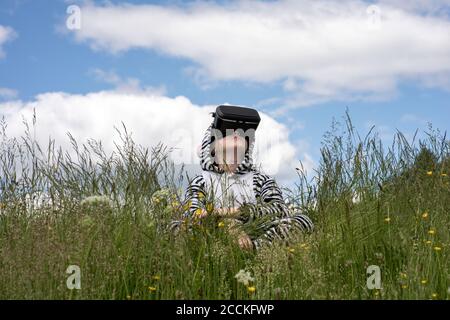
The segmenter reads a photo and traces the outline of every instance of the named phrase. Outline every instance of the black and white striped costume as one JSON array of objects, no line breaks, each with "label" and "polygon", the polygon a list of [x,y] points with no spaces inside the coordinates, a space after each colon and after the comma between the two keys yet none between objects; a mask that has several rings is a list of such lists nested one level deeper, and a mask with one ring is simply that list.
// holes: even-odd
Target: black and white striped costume
[{"label": "black and white striped costume", "polygon": [[[260,236],[251,239],[256,249],[265,243],[270,243],[275,239],[288,240],[290,234],[295,230],[306,231],[312,231],[313,227],[312,221],[305,215],[292,212],[285,203],[283,197],[281,190],[274,179],[256,169],[252,160],[252,153],[254,145],[254,139],[250,138],[248,147],[245,153],[244,159],[232,176],[235,181],[247,179],[252,184],[250,188],[254,201],[241,201],[238,205],[244,205],[248,214],[244,217],[238,217],[237,223],[246,223],[250,221],[256,221],[260,218],[267,217],[271,218],[260,225],[261,231]],[[185,194],[185,204],[189,204],[188,209],[184,212],[182,220],[174,221],[174,226],[180,225],[185,220],[194,217],[196,210],[205,208],[205,194],[211,191],[212,184],[208,182],[205,176],[221,177],[227,175],[214,161],[214,152],[211,147],[212,143],[215,138],[212,134],[212,125],[210,125],[206,131],[201,146],[200,163],[203,170],[203,173],[196,176],[191,180]],[[228,191],[222,187],[222,190]]]}]

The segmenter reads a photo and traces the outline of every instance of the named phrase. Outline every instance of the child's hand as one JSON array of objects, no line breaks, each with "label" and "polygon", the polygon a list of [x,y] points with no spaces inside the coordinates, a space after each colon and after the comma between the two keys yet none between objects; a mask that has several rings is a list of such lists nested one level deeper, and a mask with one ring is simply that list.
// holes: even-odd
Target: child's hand
[{"label": "child's hand", "polygon": [[219,208],[215,211],[220,215],[218,216],[229,217],[233,217],[237,216],[239,212],[239,208]]},{"label": "child's hand", "polygon": [[199,208],[195,212],[195,217],[199,218],[203,218],[207,216],[208,213],[207,210]]},{"label": "child's hand", "polygon": [[239,236],[238,241],[240,248],[245,250],[249,250],[253,249],[253,243],[250,238],[246,233],[243,233]]}]

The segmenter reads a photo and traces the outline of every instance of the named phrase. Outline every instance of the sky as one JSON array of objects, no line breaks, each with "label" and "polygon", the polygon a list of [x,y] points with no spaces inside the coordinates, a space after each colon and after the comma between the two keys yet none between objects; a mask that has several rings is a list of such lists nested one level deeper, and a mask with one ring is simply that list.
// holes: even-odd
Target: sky
[{"label": "sky", "polygon": [[114,128],[124,123],[138,143],[150,148],[160,141],[175,148],[172,157],[176,164],[184,163],[187,169],[194,172],[199,170],[197,150],[204,132],[212,119],[210,113],[219,104],[241,105],[257,109],[263,118],[257,133],[256,161],[265,172],[276,177],[281,185],[292,185],[296,180],[296,169],[301,161],[310,174],[319,163],[321,142],[333,119],[341,120],[348,108],[356,129],[363,135],[373,126],[387,144],[398,129],[410,138],[418,128],[422,135],[429,123],[443,131],[448,131],[450,121],[450,1],[323,1],[138,1],[2,0],[0,7],[0,116],[4,116],[11,136],[18,136],[24,131],[23,119],[30,119],[35,109],[37,117],[36,138],[45,144],[50,136],[63,146],[69,147],[68,132],[81,141],[91,138],[102,140],[108,150],[112,150],[117,137]]}]

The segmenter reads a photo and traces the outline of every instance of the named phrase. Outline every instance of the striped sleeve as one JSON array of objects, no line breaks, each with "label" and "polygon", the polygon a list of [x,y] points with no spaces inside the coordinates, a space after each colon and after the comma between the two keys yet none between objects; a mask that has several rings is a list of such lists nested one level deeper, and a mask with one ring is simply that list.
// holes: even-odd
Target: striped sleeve
[{"label": "striped sleeve", "polygon": [[205,194],[205,182],[202,175],[197,175],[192,179],[187,188],[185,194],[185,199],[183,205],[184,209],[183,218],[192,217],[197,209],[204,208]]},{"label": "striped sleeve", "polygon": [[269,218],[268,226],[282,219],[294,220],[305,230],[312,231],[313,227],[314,227],[312,221],[305,215],[292,212],[285,203],[283,195],[281,190],[277,184],[274,178],[259,172],[255,172],[254,180],[254,184],[257,201],[257,204],[246,204],[248,209],[247,214],[244,218],[244,222],[250,220],[254,220],[260,218]]},{"label": "striped sleeve", "polygon": [[264,216],[285,217],[289,216],[289,210],[284,202],[282,192],[276,183],[275,179],[259,172],[255,172],[254,180],[253,182],[257,204],[245,204],[248,216],[246,220],[251,220],[263,217]]}]

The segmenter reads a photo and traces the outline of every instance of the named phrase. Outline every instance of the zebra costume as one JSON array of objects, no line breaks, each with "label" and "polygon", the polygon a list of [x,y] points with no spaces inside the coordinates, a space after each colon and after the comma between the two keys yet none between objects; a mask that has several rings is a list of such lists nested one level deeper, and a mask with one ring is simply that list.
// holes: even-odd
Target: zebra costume
[{"label": "zebra costume", "polygon": [[217,208],[217,202],[221,202],[220,207],[232,207],[245,208],[246,214],[236,218],[235,222],[240,225],[250,222],[265,221],[258,225],[260,236],[250,236],[254,248],[258,249],[264,244],[269,244],[275,239],[286,241],[293,230],[312,231],[313,223],[306,215],[293,213],[284,202],[281,190],[274,179],[256,169],[252,160],[252,153],[254,145],[254,139],[250,137],[248,141],[248,147],[245,153],[244,159],[233,174],[225,172],[214,162],[214,151],[211,146],[215,138],[212,132],[212,123],[206,131],[201,145],[200,162],[203,172],[191,180],[185,194],[185,202],[187,206],[182,220],[173,221],[173,228],[181,226],[182,222],[195,216],[195,212],[199,209],[203,209],[207,206],[206,195],[213,195],[215,202]]}]

